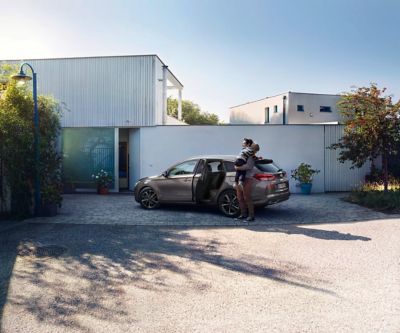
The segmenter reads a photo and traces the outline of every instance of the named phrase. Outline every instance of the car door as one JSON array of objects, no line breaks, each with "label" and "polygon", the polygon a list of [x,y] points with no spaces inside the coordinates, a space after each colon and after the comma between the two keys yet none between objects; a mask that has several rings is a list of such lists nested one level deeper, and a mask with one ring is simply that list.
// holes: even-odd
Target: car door
[{"label": "car door", "polygon": [[197,164],[198,164],[199,160],[189,160],[174,166],[169,169],[166,174],[164,179],[158,183],[159,191],[159,197],[160,201],[173,202],[191,202],[193,197],[192,192],[192,185],[194,174],[195,169]]}]

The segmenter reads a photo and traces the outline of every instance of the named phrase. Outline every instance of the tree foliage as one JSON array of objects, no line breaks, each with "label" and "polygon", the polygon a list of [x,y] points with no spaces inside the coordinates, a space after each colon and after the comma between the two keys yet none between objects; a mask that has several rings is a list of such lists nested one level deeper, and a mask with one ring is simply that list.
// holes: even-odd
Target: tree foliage
[{"label": "tree foliage", "polygon": [[[211,114],[206,112],[202,112],[199,106],[191,101],[187,100],[182,100],[182,118],[187,124],[192,125],[219,125],[219,117],[215,114]],[[177,118],[178,114],[178,100],[173,98],[169,97],[167,101],[167,114],[173,117]]]},{"label": "tree foliage", "polygon": [[[11,205],[12,213],[21,217],[29,215],[32,210],[32,198],[35,175],[34,142],[33,101],[32,93],[24,86],[18,86],[14,81],[8,80],[6,89],[0,94],[0,159],[3,166],[5,180],[11,193]],[[61,204],[61,160],[56,148],[60,127],[60,107],[53,99],[39,95],[38,99],[40,144],[40,159],[39,170],[42,194],[42,201]],[[1,67],[0,72],[5,76],[10,71],[9,67]]]},{"label": "tree foliage", "polygon": [[364,87],[353,90],[349,93],[344,94],[338,103],[338,108],[343,116],[345,127],[343,136],[338,143],[331,145],[330,148],[335,149],[341,149],[339,157],[340,163],[348,160],[352,162],[352,168],[364,165],[368,160],[373,161],[380,156],[382,159],[382,165],[384,173],[384,179],[385,191],[387,190],[388,180],[388,159],[398,153],[400,149],[400,101],[394,103],[391,96],[385,95],[386,88],[380,89],[373,83],[368,87]]}]

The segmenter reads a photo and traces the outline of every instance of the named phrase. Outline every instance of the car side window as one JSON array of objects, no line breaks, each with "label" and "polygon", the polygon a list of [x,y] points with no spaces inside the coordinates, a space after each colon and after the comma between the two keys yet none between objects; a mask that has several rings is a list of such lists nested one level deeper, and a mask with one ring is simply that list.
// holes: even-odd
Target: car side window
[{"label": "car side window", "polygon": [[225,169],[228,172],[234,172],[236,171],[234,167],[234,162],[226,161],[222,162],[224,163]]},{"label": "car side window", "polygon": [[195,167],[198,161],[199,160],[190,160],[192,161],[188,161],[175,166],[169,170],[168,174],[169,176],[182,175],[193,174],[194,172]]}]

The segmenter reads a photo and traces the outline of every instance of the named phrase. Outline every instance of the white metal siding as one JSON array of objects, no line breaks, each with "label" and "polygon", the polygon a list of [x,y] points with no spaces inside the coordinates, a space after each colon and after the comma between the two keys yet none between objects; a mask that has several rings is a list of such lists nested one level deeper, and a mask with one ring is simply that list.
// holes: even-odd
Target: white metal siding
[{"label": "white metal siding", "polygon": [[67,106],[62,119],[62,127],[96,127],[100,126],[115,127],[152,126],[156,124],[155,113],[155,106],[156,102],[154,64],[156,56],[97,57],[91,58],[45,59],[37,60],[28,60],[37,73],[38,81],[38,94],[52,95]]},{"label": "white metal siding", "polygon": [[[363,182],[365,175],[370,171],[370,163],[367,163],[361,168],[350,169],[352,163],[348,161],[342,164],[337,161],[340,151],[336,150],[325,149],[325,192],[334,191],[349,191]],[[344,126],[340,125],[331,126],[325,125],[325,147],[327,147],[334,143],[338,143],[343,134]]]}]

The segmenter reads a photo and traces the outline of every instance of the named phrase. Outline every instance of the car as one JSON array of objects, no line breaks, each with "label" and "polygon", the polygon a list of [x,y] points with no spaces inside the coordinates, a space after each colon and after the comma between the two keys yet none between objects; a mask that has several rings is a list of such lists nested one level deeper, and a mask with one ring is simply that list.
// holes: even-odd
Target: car
[{"label": "car", "polygon": [[[232,155],[209,155],[207,156],[197,156],[189,158],[172,166],[160,175],[142,178],[135,184],[134,191],[135,200],[145,209],[156,209],[162,204],[188,204],[217,206],[222,213],[229,217],[235,217],[239,215],[240,211],[236,193],[233,187],[235,178],[234,162],[236,157]],[[254,176],[256,180],[252,193],[253,200],[256,207],[274,204],[288,199],[290,195],[288,178],[285,172],[270,159],[259,159],[254,163],[258,171]]]}]

